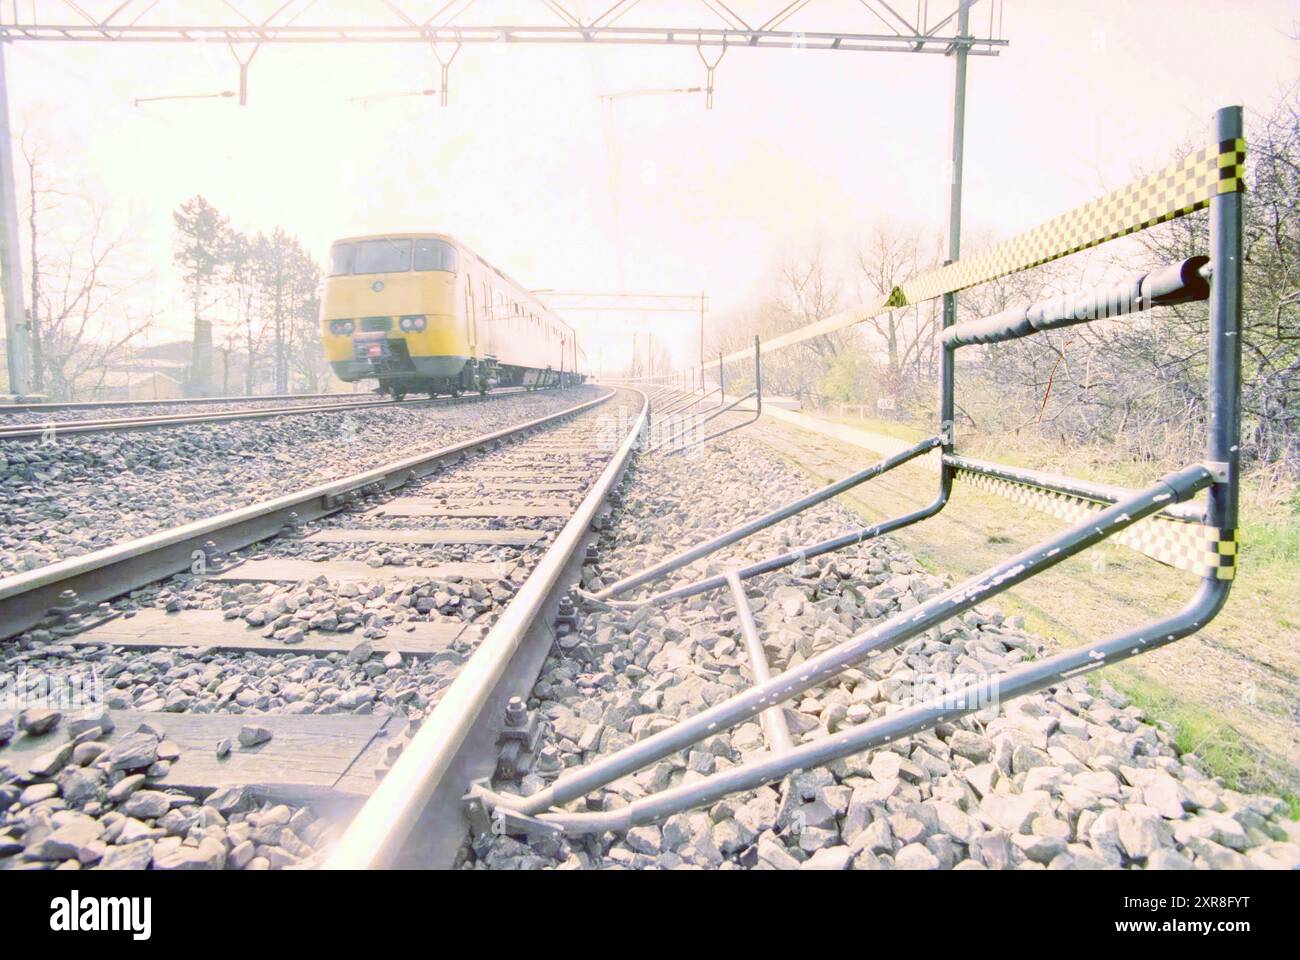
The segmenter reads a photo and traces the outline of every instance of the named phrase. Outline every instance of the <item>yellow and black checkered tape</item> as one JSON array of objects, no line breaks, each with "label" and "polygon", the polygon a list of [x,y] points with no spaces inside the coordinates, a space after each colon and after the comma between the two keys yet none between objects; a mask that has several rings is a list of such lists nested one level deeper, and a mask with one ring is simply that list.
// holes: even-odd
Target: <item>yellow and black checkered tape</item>
[{"label": "yellow and black checkered tape", "polygon": [[[1055,218],[1027,232],[964,259],[930,271],[898,287],[874,303],[857,306],[761,343],[764,354],[861,323],[872,317],[1054,260],[1204,208],[1216,194],[1245,190],[1245,141],[1241,138],[1204,147],[1167,168]],[[752,350],[741,349],[723,358],[727,363],[752,358]]]},{"label": "yellow and black checkered tape", "polygon": [[[1236,532],[1164,517],[1157,515],[1140,520],[1107,539],[1133,549],[1161,562],[1199,575],[1225,579],[1234,578],[1236,557]],[[977,488],[1051,515],[1073,525],[1111,505],[1027,484],[958,469],[956,478]]]},{"label": "yellow and black checkered tape", "polygon": [[1180,162],[1057,217],[1025,233],[966,258],[930,272],[900,288],[902,296],[911,304],[982,283],[1021,270],[1030,268],[1201,209],[1217,194],[1244,189],[1245,141],[1238,139],[1208,146],[1193,153]]}]

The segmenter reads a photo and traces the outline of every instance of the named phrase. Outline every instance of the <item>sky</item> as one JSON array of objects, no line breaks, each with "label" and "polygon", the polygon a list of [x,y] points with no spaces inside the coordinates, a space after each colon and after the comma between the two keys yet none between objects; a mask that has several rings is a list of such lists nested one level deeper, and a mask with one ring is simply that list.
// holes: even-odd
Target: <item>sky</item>
[{"label": "sky", "polygon": [[[159,315],[155,341],[187,336],[188,312],[171,263],[172,209],[201,193],[248,233],[283,226],[323,259],[332,239],[350,234],[409,230],[449,232],[529,287],[575,291],[690,294],[706,291],[715,317],[769,294],[780,262],[818,249],[850,282],[853,247],[878,222],[937,230],[946,222],[953,60],[938,55],[730,49],[718,66],[713,110],[696,93],[601,99],[601,94],[703,85],[704,69],[693,47],[466,46],[451,65],[448,107],[424,96],[373,99],[377,94],[438,87],[437,63],[427,46],[263,47],[251,62],[248,106],[228,98],[134,103],[138,98],[213,93],[238,86],[236,61],[222,44],[184,46],[18,42],[5,49],[12,127],[45,145],[54,177],[108,204],[113,221],[132,237],[132,258],[155,273],[149,296]],[[1300,73],[1300,2],[1242,0],[1226,15],[1222,0],[1006,0],[1000,15],[1007,46],[998,57],[969,58],[963,216],[966,232],[1009,237],[1168,161],[1178,143],[1207,140],[1214,108],[1234,103],[1265,112]],[[571,314],[593,363],[626,364],[633,329],[654,326],[684,361],[696,351],[696,321],[690,315]],[[857,0],[815,0],[786,27],[874,32],[878,27]],[[715,24],[698,1],[644,0],[623,23]],[[231,15],[218,0],[164,0],[151,16],[196,21]],[[541,21],[540,5],[519,0],[478,0],[494,22]],[[734,0],[733,10],[759,23],[787,2]],[[355,22],[378,4],[355,0],[332,8]],[[250,18],[281,4],[232,0]],[[570,1],[570,8],[590,16],[610,0]],[[976,30],[987,23],[989,0],[971,11]],[[102,13],[119,3],[82,1],[80,8]],[[403,2],[414,16],[441,4]]]}]

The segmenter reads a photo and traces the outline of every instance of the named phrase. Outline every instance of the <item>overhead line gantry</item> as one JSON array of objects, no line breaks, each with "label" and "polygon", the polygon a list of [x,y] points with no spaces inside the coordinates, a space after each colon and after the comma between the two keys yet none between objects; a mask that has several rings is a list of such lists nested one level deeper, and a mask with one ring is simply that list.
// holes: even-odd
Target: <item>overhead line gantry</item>
[{"label": "overhead line gantry", "polygon": [[[997,56],[1003,47],[1001,1],[988,0],[987,25],[971,32],[970,8],[979,0],[936,0],[934,6],[948,12],[930,13],[931,0],[916,0],[914,13],[901,13],[902,0],[784,0],[764,5],[772,13],[751,23],[724,0],[697,0],[697,21],[656,19],[656,9],[667,17],[666,4],[636,0],[612,0],[597,16],[585,18],[560,0],[525,0],[508,5],[514,10],[536,11],[536,17],[502,22],[492,12],[506,6],[493,0],[441,0],[399,3],[395,0],[356,0],[347,5],[347,17],[339,20],[320,0],[280,0],[259,4],[246,0],[33,0],[0,4],[0,283],[5,303],[5,330],[10,392],[21,397],[31,389],[31,321],[25,309],[3,47],[14,42],[77,43],[227,44],[240,70],[239,103],[246,104],[250,63],[263,45],[427,43],[440,67],[440,100],[447,106],[449,67],[464,45],[502,44],[694,46],[707,70],[706,107],[713,104],[713,73],[728,49],[823,51],[827,53],[927,53],[954,57],[957,66],[953,132],[954,140],[950,252],[955,256],[959,214],[964,93],[967,56]],[[677,18],[686,6],[677,2],[670,12]],[[846,7],[858,18],[848,26]],[[255,6],[266,15],[247,14]]]}]

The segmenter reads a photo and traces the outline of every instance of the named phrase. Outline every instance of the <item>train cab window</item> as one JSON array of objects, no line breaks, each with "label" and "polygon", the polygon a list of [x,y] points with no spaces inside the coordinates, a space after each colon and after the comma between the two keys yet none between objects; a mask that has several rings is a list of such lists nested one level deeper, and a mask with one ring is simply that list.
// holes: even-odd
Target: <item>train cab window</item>
[{"label": "train cab window", "polygon": [[336,276],[351,274],[355,244],[349,243],[337,243],[332,246],[330,254],[330,276]]},{"label": "train cab window", "polygon": [[351,273],[358,274],[403,272],[411,270],[412,240],[383,238],[375,240],[358,241],[354,245],[353,259]]},{"label": "train cab window", "polygon": [[450,243],[434,238],[417,238],[414,242],[414,270],[419,271],[439,271],[456,273],[456,251]]}]

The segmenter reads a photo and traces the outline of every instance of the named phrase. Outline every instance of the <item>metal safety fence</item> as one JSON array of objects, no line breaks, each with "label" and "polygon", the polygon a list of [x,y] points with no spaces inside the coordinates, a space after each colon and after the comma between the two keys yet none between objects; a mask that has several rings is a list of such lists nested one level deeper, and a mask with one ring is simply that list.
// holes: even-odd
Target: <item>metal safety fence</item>
[{"label": "metal safety fence", "polygon": [[[582,598],[589,603],[633,607],[670,603],[710,591],[728,589],[738,614],[755,685],[677,724],[583,766],[566,770],[544,789],[525,797],[494,791],[488,783],[476,783],[468,798],[476,831],[593,833],[627,830],[864,750],[873,749],[926,728],[1161,647],[1199,630],[1223,608],[1236,572],[1240,420],[1242,203],[1245,155],[1240,106],[1217,111],[1212,142],[1180,162],[967,259],[949,263],[895,289],[883,300],[754,346],[756,356],[859,322],[877,313],[941,296],[945,302],[937,432],[854,474]],[[1120,488],[968,458],[957,454],[954,430],[956,352],[967,345],[1005,342],[1059,327],[1119,317],[1166,305],[1208,299],[1208,427],[1204,459],[1168,474],[1143,490]],[[1182,535],[1147,547],[1201,576],[1200,587],[1181,610],[1132,630],[991,676],[909,708],[795,745],[778,705],[834,678],[878,651],[893,648],[1091,547],[1137,533],[1164,539],[1168,532],[1141,523],[1159,517]],[[944,509],[958,477],[1023,498],[1038,498],[1070,525],[1066,530],[781,673],[771,674],[744,591],[743,581],[919,523]],[[1209,253],[1136,276],[1122,285],[1089,290],[957,324],[954,293],[1208,207],[1210,212]],[[936,451],[940,461],[935,499],[922,509],[675,588],[636,596],[633,591],[903,464]],[[769,752],[734,767],[636,800],[617,809],[574,812],[564,806],[701,740],[759,716]],[[722,362],[748,357],[744,350]],[[1190,503],[1203,490],[1204,504]]]}]

